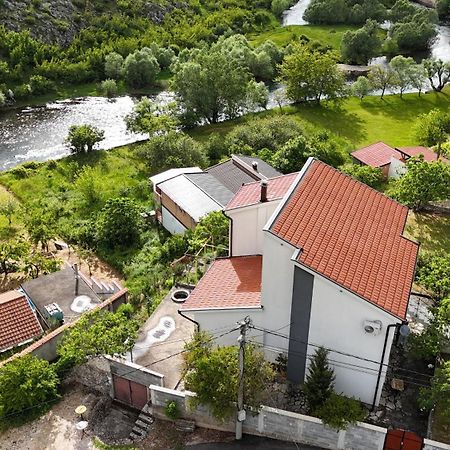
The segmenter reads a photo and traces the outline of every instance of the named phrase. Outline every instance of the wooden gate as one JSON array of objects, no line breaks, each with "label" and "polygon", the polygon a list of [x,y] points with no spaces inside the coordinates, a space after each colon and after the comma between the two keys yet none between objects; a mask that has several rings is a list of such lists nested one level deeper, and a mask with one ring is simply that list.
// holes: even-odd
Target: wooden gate
[{"label": "wooden gate", "polygon": [[143,385],[121,377],[113,374],[114,398],[135,408],[141,410],[148,401],[148,392],[147,387]]},{"label": "wooden gate", "polygon": [[423,439],[414,433],[408,431],[397,429],[392,430],[388,430],[386,437],[385,442],[384,450],[422,450],[423,446]]}]

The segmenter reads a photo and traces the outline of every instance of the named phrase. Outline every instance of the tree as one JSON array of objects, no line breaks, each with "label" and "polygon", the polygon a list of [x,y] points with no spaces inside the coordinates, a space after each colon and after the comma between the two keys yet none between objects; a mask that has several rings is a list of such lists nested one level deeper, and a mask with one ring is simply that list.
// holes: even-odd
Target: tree
[{"label": "tree", "polygon": [[312,358],[309,367],[309,371],[304,384],[303,389],[306,396],[309,411],[314,414],[324,405],[331,396],[333,392],[333,388],[335,377],[333,369],[328,366],[328,352],[324,347],[319,347]]},{"label": "tree", "polygon": [[343,172],[375,189],[379,188],[383,179],[383,174],[380,168],[374,168],[366,165],[362,166],[355,164],[350,164],[342,167]]},{"label": "tree", "polygon": [[0,204],[0,214],[5,216],[7,218],[9,227],[11,227],[13,215],[17,211],[18,207],[18,205],[17,201],[16,201],[10,197],[7,198],[7,199]]},{"label": "tree", "polygon": [[450,114],[447,113],[438,109],[434,109],[429,112],[419,116],[415,129],[416,136],[420,144],[427,146],[436,146],[436,152],[439,158],[442,153],[442,146],[448,139],[450,131]]},{"label": "tree", "polygon": [[[443,89],[450,79],[450,63],[445,62],[441,60],[431,59],[425,59],[422,63],[433,90],[439,92]],[[436,77],[438,82],[436,83]]]},{"label": "tree", "polygon": [[323,53],[307,45],[297,43],[293,45],[293,53],[285,57],[280,69],[281,80],[286,83],[286,96],[295,102],[301,102],[313,99],[318,103],[325,97],[329,100],[335,100],[344,96],[346,92],[344,75],[338,68],[336,64],[337,59],[335,54],[330,52]]},{"label": "tree", "polygon": [[444,21],[448,21],[450,17],[450,0],[437,0],[436,6],[438,14],[440,20]]},{"label": "tree", "polygon": [[25,256],[29,253],[30,249],[30,245],[25,241],[21,239],[13,239],[15,240],[4,241],[0,241],[0,265],[1,271],[6,279],[8,273],[13,272],[18,270]]},{"label": "tree", "polygon": [[382,100],[387,89],[393,86],[394,80],[394,74],[390,67],[386,69],[381,66],[372,66],[370,70],[368,78],[372,85],[375,90],[381,90],[381,98]]},{"label": "tree", "polygon": [[38,251],[34,250],[34,251],[30,253],[23,259],[22,266],[23,270],[27,275],[34,279],[39,277],[40,275],[44,275],[55,272],[59,269],[61,265],[61,261],[57,259],[51,258],[47,258]]},{"label": "tree", "polygon": [[363,98],[369,94],[372,89],[372,87],[371,83],[367,77],[363,76],[359,76],[355,82],[353,84],[351,88],[352,93],[356,96],[362,101]]},{"label": "tree", "polygon": [[130,304],[125,304],[120,306],[115,313],[107,311],[100,310],[83,314],[76,324],[65,333],[57,349],[57,353],[59,357],[57,364],[58,371],[64,370],[74,365],[81,364],[85,361],[88,356],[93,356],[108,355],[113,356],[119,354],[123,355],[132,348],[137,337],[139,326],[138,322],[132,318],[133,309]]},{"label": "tree", "polygon": [[440,161],[427,162],[423,160],[423,155],[409,159],[406,163],[407,172],[398,179],[395,185],[393,196],[400,202],[417,211],[423,209],[429,202],[447,199],[450,195],[450,166]]},{"label": "tree", "polygon": [[88,152],[92,151],[96,144],[100,142],[104,139],[104,131],[101,130],[93,126],[84,124],[79,126],[75,125],[70,126],[68,135],[65,141],[73,153],[79,153]]},{"label": "tree", "polygon": [[249,111],[253,111],[258,108],[262,108],[266,109],[269,98],[269,91],[266,85],[262,82],[258,82],[251,80],[248,84],[247,88],[247,92],[246,107]]},{"label": "tree", "polygon": [[126,83],[135,88],[143,87],[154,83],[159,72],[161,71],[157,60],[149,48],[144,47],[144,48],[128,55],[124,63],[124,74]]},{"label": "tree", "polygon": [[172,82],[172,87],[176,94],[181,107],[185,112],[183,121],[191,125],[205,119],[208,123],[216,123],[223,117],[230,119],[236,117],[245,103],[249,78],[248,70],[238,58],[227,54],[219,48],[210,49],[204,48],[194,53],[189,61],[177,64],[174,68],[174,76]]},{"label": "tree", "polygon": [[126,247],[130,247],[138,241],[140,235],[141,219],[138,207],[131,199],[125,197],[109,199],[99,214],[96,225],[97,231],[97,239],[103,245],[109,248]]},{"label": "tree", "polygon": [[300,135],[290,140],[277,151],[273,156],[271,161],[274,167],[283,173],[291,173],[301,169],[309,157],[315,157],[328,164],[337,167],[344,163],[345,160],[337,142],[326,132],[321,132],[315,134],[308,138],[304,135]]},{"label": "tree", "polygon": [[46,408],[51,402],[56,401],[59,397],[58,391],[59,381],[53,366],[48,361],[40,359],[31,355],[28,355],[16,358],[0,367],[0,418],[4,418],[11,414],[18,415],[33,414]]},{"label": "tree", "polygon": [[206,166],[206,159],[201,145],[188,135],[172,131],[162,136],[156,136],[151,139],[142,147],[138,151],[139,156],[142,158],[150,169],[152,174],[161,172],[175,167]]},{"label": "tree", "polygon": [[389,65],[394,75],[394,80],[393,84],[400,89],[400,98],[402,98],[404,91],[411,86],[412,75],[414,72],[413,66],[414,68],[416,64],[415,61],[410,57],[404,57],[401,55],[397,55],[390,61]]},{"label": "tree", "polygon": [[30,239],[32,243],[36,246],[41,244],[42,249],[48,252],[48,247],[49,241],[56,237],[56,228],[55,223],[49,212],[40,212],[39,210],[35,210],[30,216],[26,218],[25,222],[25,226]]},{"label": "tree", "polygon": [[410,78],[410,85],[415,88],[419,92],[419,98],[426,82],[427,78],[427,73],[423,65],[424,64],[415,64],[410,67],[408,74]]},{"label": "tree", "polygon": [[133,107],[133,111],[125,117],[125,120],[128,130],[135,133],[147,133],[150,135],[167,133],[175,130],[179,124],[179,122],[174,114],[173,109],[170,105],[165,106],[157,105],[147,97],[142,97],[138,103]]},{"label": "tree", "polygon": [[276,17],[281,17],[284,11],[288,9],[290,5],[290,1],[288,0],[272,0],[271,5],[271,9],[273,13]]},{"label": "tree", "polygon": [[113,52],[105,56],[105,74],[108,78],[112,79],[117,80],[121,79],[123,75],[123,67],[124,61],[122,56],[117,53]]},{"label": "tree", "polygon": [[[194,407],[200,404],[209,406],[214,417],[223,420],[230,418],[236,410],[232,402],[237,399],[239,382],[238,348],[234,346],[230,347],[213,347],[213,337],[204,332],[197,332],[191,341],[185,347],[186,351],[185,355],[184,378],[186,388],[196,393],[196,396],[192,399]],[[261,395],[274,375],[270,366],[264,359],[263,353],[248,343],[245,349],[244,371],[245,375],[244,380],[245,404],[256,409],[260,407]]]},{"label": "tree", "polygon": [[381,42],[378,36],[378,25],[376,21],[369,19],[363,27],[355,31],[348,31],[344,33],[341,43],[341,54],[345,61],[353,64],[366,65],[370,59],[376,56],[381,51]]},{"label": "tree", "polygon": [[416,281],[422,286],[432,293],[432,294],[438,301],[450,296],[450,254],[443,252],[435,252],[422,255],[419,259],[416,276]]},{"label": "tree", "polygon": [[193,253],[196,253],[206,245],[210,246],[219,256],[228,253],[229,227],[229,221],[221,211],[216,211],[210,213],[202,218],[197,225],[189,239],[189,244]]}]

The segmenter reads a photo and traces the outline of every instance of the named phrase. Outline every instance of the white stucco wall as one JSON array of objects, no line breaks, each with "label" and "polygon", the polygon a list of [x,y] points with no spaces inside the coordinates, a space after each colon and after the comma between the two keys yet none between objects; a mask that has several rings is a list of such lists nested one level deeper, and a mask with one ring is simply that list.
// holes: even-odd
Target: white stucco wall
[{"label": "white stucco wall", "polygon": [[162,225],[172,234],[183,234],[186,230],[186,228],[167,210],[163,205],[162,207]]},{"label": "white stucco wall", "polygon": [[[294,267],[291,258],[296,249],[289,244],[282,241],[268,232],[264,232],[263,249],[262,290],[261,299],[264,310],[264,328],[288,336],[290,332],[292,295]],[[286,353],[289,346],[288,339],[267,334],[265,335],[265,344],[267,348],[266,354],[269,359],[275,359],[278,353],[282,348]]]},{"label": "white stucco wall", "polygon": [[406,164],[393,157],[391,157],[391,161],[389,167],[388,178],[398,178],[406,172]]},{"label": "white stucco wall", "polygon": [[227,211],[226,215],[231,218],[233,222],[231,235],[232,241],[231,256],[237,256],[262,254],[263,250],[263,228],[277,207],[280,201],[276,200],[233,210]]},{"label": "white stucco wall", "polygon": [[[379,308],[360,298],[319,275],[315,274],[308,343],[322,346],[337,351],[380,362],[382,354],[387,325],[401,322]],[[373,402],[379,367],[379,363],[373,363],[334,352],[330,352],[329,359],[334,368],[336,376],[335,387],[337,392],[342,392],[346,395],[356,397],[369,404]],[[365,320],[380,320],[382,324],[381,332],[377,335],[369,334],[364,331],[363,325]],[[386,352],[385,363],[388,362],[394,331],[391,326]],[[384,367],[379,390],[380,394],[385,378],[386,366]],[[317,347],[309,345],[307,354],[312,355]],[[305,270],[304,266],[298,266]]]},{"label": "white stucco wall", "polygon": [[[237,327],[237,323],[243,320],[246,316],[250,316],[255,326],[262,327],[264,314],[262,308],[241,308],[243,309],[221,310],[210,310],[193,312],[189,311],[183,311],[184,314],[192,318],[198,322],[202,331],[207,331],[213,334],[216,338],[215,343],[222,346],[237,345],[237,339],[239,335],[239,331],[237,330],[220,337],[219,336]],[[260,331],[254,330],[249,330],[248,335],[249,340],[253,340],[258,343],[264,344],[264,337]]]}]

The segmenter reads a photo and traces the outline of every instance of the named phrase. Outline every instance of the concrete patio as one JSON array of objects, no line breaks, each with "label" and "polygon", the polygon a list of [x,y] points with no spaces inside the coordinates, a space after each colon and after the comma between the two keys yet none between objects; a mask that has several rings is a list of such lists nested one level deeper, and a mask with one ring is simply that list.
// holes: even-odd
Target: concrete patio
[{"label": "concrete patio", "polygon": [[137,340],[132,350],[131,355],[126,355],[128,360],[132,359],[133,362],[154,371],[164,375],[164,386],[173,389],[177,388],[180,384],[183,359],[182,351],[186,342],[189,342],[195,330],[195,324],[178,314],[180,304],[172,301],[171,298],[172,290],[164,299],[141,329]]}]

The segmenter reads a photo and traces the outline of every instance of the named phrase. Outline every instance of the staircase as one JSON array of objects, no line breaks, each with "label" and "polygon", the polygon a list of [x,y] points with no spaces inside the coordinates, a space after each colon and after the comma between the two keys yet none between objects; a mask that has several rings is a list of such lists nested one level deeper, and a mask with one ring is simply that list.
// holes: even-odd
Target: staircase
[{"label": "staircase", "polygon": [[79,271],[79,275],[88,286],[99,296],[104,295],[111,295],[121,290],[122,288],[117,282],[113,280],[108,282],[100,281],[93,277],[90,277],[80,272]]},{"label": "staircase", "polygon": [[146,404],[141,411],[129,436],[130,441],[138,441],[143,439],[147,436],[149,429],[153,423],[154,419],[151,414],[151,410],[150,405]]}]

